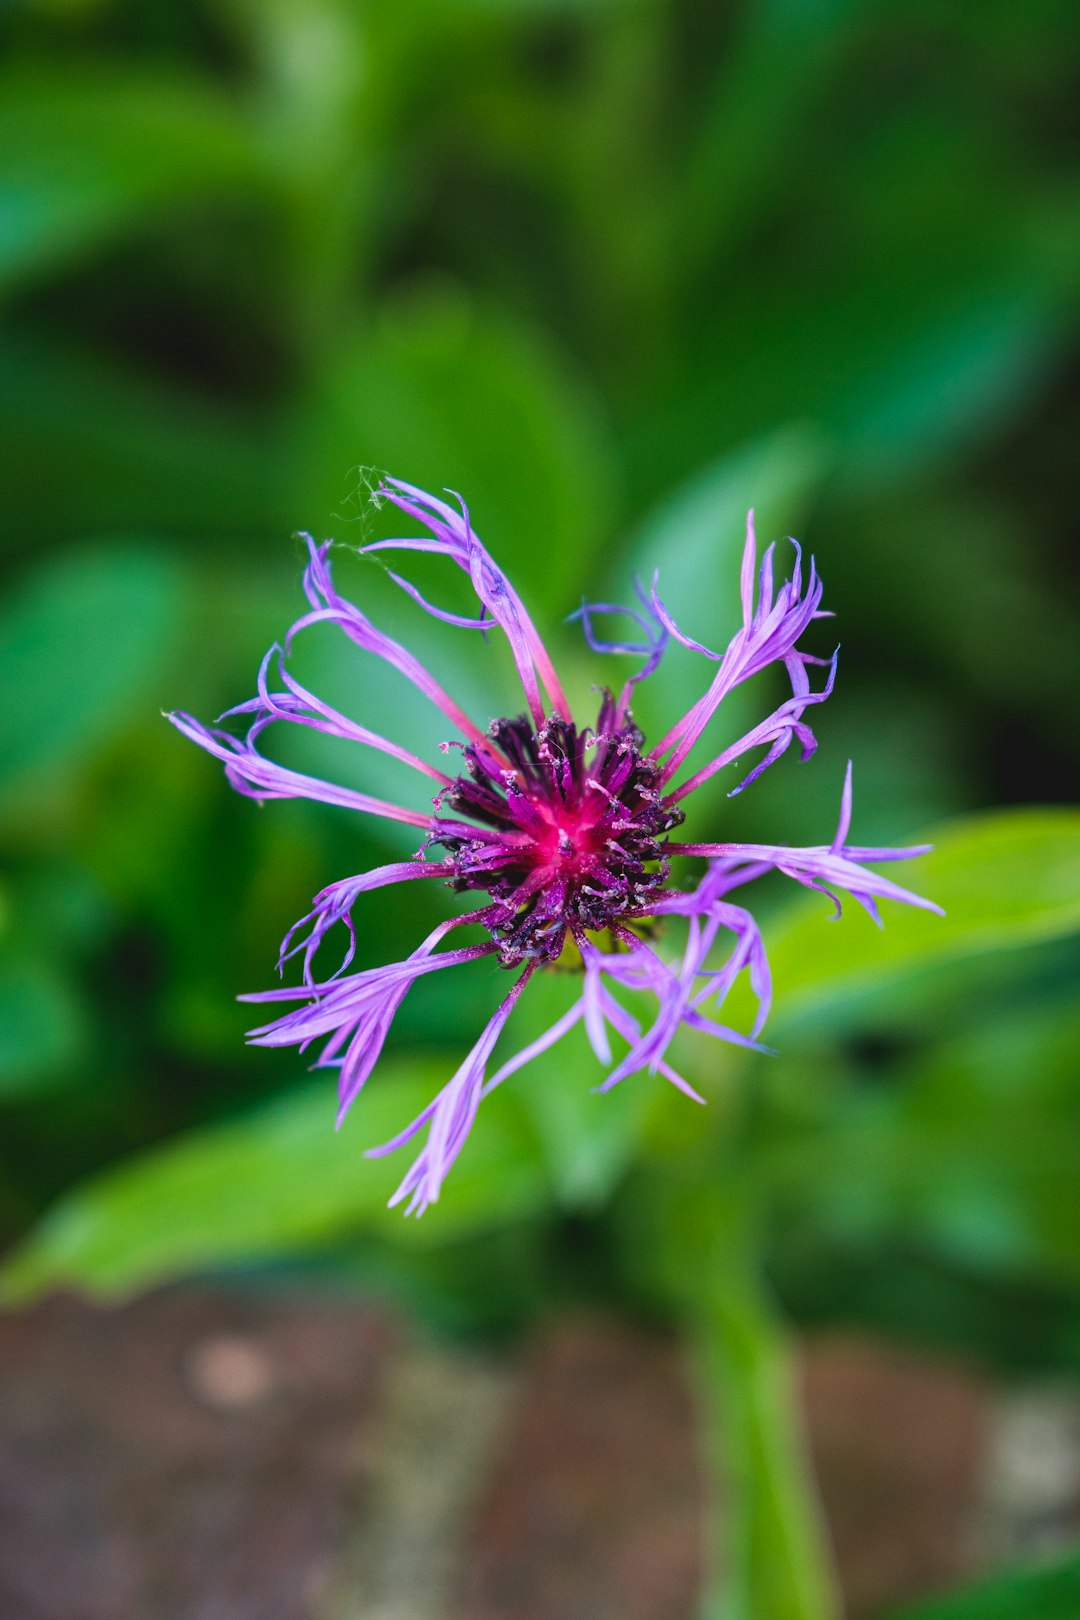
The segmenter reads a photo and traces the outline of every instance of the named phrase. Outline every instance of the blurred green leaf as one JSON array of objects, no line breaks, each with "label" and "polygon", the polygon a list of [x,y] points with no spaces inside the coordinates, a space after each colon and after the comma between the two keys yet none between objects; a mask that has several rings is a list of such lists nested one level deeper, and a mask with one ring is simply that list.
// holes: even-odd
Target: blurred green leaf
[{"label": "blurred green leaf", "polygon": [[[311,455],[311,527],[334,519],[331,531],[346,539],[348,470],[361,462],[434,491],[450,487],[464,495],[479,533],[535,610],[564,614],[571,609],[613,503],[613,456],[597,401],[544,332],[475,302],[464,287],[448,281],[422,285],[388,303],[376,327],[344,341],[296,425]],[[327,491],[341,492],[336,514],[325,510]]]},{"label": "blurred green leaf", "polygon": [[84,1010],[60,967],[38,956],[22,954],[10,943],[0,954],[0,1098],[31,1096],[43,1090],[77,1083],[86,1032]]},{"label": "blurred green leaf", "polygon": [[219,548],[223,537],[266,534],[278,539],[310,520],[305,499],[295,498],[290,447],[282,442],[279,425],[263,411],[248,419],[220,402],[148,381],[128,366],[9,333],[0,341],[0,476],[5,492],[5,547],[33,538],[47,543],[95,533],[128,532],[207,537]]},{"label": "blurred green leaf", "polygon": [[10,70],[0,82],[0,285],[77,259],[119,230],[143,225],[153,213],[200,194],[257,182],[256,152],[235,106],[200,81],[145,70],[135,73],[98,63],[91,72]]},{"label": "blurred green leaf", "polygon": [[1063,1008],[1049,1004],[1019,1014],[1011,1008],[893,1074],[889,1085],[838,1093],[807,1136],[766,1146],[762,1169],[775,1185],[795,1190],[803,1215],[809,1207],[830,1232],[866,1246],[900,1242],[977,1272],[1075,1285],[1080,1273],[1080,1207],[1075,1196],[1080,1173],[1080,1084],[1075,1061],[1080,1045],[1080,1011],[1074,999]]},{"label": "blurred green leaf", "polygon": [[[933,853],[887,868],[889,877],[944,907],[945,918],[884,902],[885,929],[879,932],[853,902],[846,905],[843,918],[829,923],[825,900],[799,902],[765,933],[776,986],[775,1025],[785,1028],[807,1018],[845,1016],[851,1004],[906,977],[931,970],[968,955],[1051,939],[1080,930],[1080,811],[1050,808],[990,813],[946,825],[933,835]],[[858,837],[858,792],[856,779],[854,830]]]},{"label": "blurred green leaf", "polygon": [[827,419],[842,443],[844,471],[872,481],[921,464],[937,465],[956,446],[965,447],[1008,418],[1052,362],[1059,339],[1061,318],[1053,292],[1022,281],[997,278],[959,288],[943,297],[939,308],[913,309],[911,318],[880,334],[878,355],[862,353],[860,374],[848,382]]},{"label": "blurred green leaf", "polygon": [[0,781],[9,793],[34,773],[59,773],[118,729],[146,720],[153,711],[155,681],[173,650],[186,608],[186,574],[178,559],[164,550],[133,543],[113,542],[51,560],[32,574],[0,615],[0,687],[19,698],[6,704],[0,727]]},{"label": "blurred green leaf", "polygon": [[908,1200],[916,1230],[942,1253],[968,1267],[1075,1282],[1080,1275],[1080,1205],[1075,1192],[1080,1179],[1080,1008],[1074,999],[1062,1006],[1049,1002],[1027,1009],[1010,1009],[973,1029],[966,1037],[928,1054],[897,1092],[895,1141],[897,1161],[911,1189]]},{"label": "blurred green leaf", "polygon": [[[1072,693],[1080,683],[1080,643],[1072,594],[1062,590],[1060,573],[1050,559],[1037,556],[1038,509],[1030,502],[1015,508],[1001,504],[987,487],[960,495],[954,490],[921,491],[892,501],[877,527],[875,548],[849,544],[843,561],[849,608],[876,595],[890,604],[890,622],[882,651],[885,657],[917,658],[927,669],[935,664],[948,674],[940,687],[951,696],[969,686],[1058,747],[1074,750],[1080,743],[1080,730],[1072,724]],[[1032,650],[1029,656],[1000,657],[1004,644]]]},{"label": "blurred green leaf", "polygon": [[1080,1611],[1080,1553],[1074,1552],[1060,1558],[994,1575],[989,1580],[942,1597],[890,1611],[888,1620],[1073,1620]]},{"label": "blurred green leaf", "polygon": [[806,120],[859,21],[862,8],[851,0],[762,0],[738,16],[732,48],[724,56],[721,75],[704,100],[701,119],[676,178],[678,215],[685,227],[680,249],[699,270],[710,256],[740,234],[794,158],[793,147],[806,139]]},{"label": "blurred green leaf", "polygon": [[998,265],[952,268],[935,285],[903,278],[891,259],[841,292],[780,286],[767,295],[743,288],[741,307],[733,305],[716,316],[716,333],[700,342],[693,368],[668,416],[647,422],[640,452],[645,461],[661,455],[677,469],[712,443],[738,443],[746,434],[764,432],[778,420],[808,419],[835,440],[838,476],[851,490],[874,491],[880,484],[946,465],[952,456],[1000,428],[1023,403],[1053,364],[1065,318],[1061,297],[1050,277],[1022,276]]},{"label": "blurred green leaf", "polygon": [[[677,619],[688,618],[687,630],[705,643],[722,643],[737,627],[739,612],[739,572],[745,539],[747,511],[754,509],[760,551],[775,535],[793,532],[827,469],[830,453],[828,444],[814,427],[796,422],[717,459],[679,487],[647,516],[633,537],[627,558],[618,564],[621,582],[635,573],[647,587],[658,572],[660,594]],[[716,625],[717,603],[723,604],[721,623]],[[695,622],[694,615],[709,614],[709,622]]]},{"label": "blurred green leaf", "polygon": [[[796,423],[720,457],[679,487],[645,518],[615,570],[608,567],[606,587],[611,601],[637,607],[631,583],[636,578],[647,591],[657,573],[659,595],[685,632],[715,650],[722,649],[740,621],[739,584],[748,510],[754,509],[759,559],[772,539],[796,530],[828,466],[829,449],[820,432]],[[654,742],[707,688],[715,667],[671,641],[656,672],[635,690],[634,716]],[[725,701],[725,718],[732,737],[750,725],[748,699],[738,691]],[[635,633],[625,620],[596,619],[599,638]],[[607,679],[615,684],[619,671],[629,675],[642,660],[623,658],[605,660]],[[726,791],[731,782],[717,778],[694,804]],[[787,567],[791,549],[780,547],[780,568]],[[698,754],[709,758],[705,741]]]},{"label": "blurred green leaf", "polygon": [[285,1095],[245,1118],[192,1133],[107,1172],[65,1197],[3,1269],[0,1286],[8,1300],[26,1299],[51,1288],[73,1285],[103,1295],[121,1295],[191,1271],[244,1263],[314,1245],[360,1226],[373,1226],[397,1241],[435,1243],[538,1211],[545,1201],[545,1182],[516,1125],[514,1105],[497,1096],[486,1103],[453,1176],[453,1193],[419,1223],[423,1232],[400,1231],[403,1215],[383,1207],[412,1157],[408,1148],[388,1161],[367,1161],[357,1140],[357,1126],[368,1143],[388,1139],[421,1110],[452,1072],[452,1058],[442,1063],[387,1063],[364,1095],[347,1129],[335,1133],[333,1082],[326,1080]]}]

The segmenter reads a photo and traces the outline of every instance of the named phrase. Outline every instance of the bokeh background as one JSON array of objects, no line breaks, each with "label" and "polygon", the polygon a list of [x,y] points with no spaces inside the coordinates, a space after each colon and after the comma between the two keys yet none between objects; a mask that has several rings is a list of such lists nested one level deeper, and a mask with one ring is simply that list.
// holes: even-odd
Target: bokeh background
[{"label": "bokeh background", "polygon": [[[996,1377],[1074,1378],[1080,1366],[1080,966],[1076,790],[1080,672],[1074,471],[1080,427],[1077,9],[1067,0],[740,0],[295,0],[58,0],[7,10],[0,24],[0,487],[3,491],[0,760],[0,1239],[13,1246],[11,1299],[63,1283],[113,1296],[205,1269],[390,1295],[438,1333],[512,1337],[540,1317],[584,1303],[664,1318],[665,1229],[685,1160],[719,1152],[732,1087],[752,1088],[771,1284],[799,1329],[845,1324],[967,1359]],[[715,793],[701,813],[732,836],[818,843],[831,835],[845,759],[854,757],[858,841],[906,841],[944,822],[939,863],[912,868],[911,882],[949,904],[947,924],[890,913],[885,938],[775,887],[762,900],[780,983],[772,1059],[690,1058],[715,1104],[710,1123],[642,1078],[603,1101],[583,1049],[520,1078],[492,1103],[436,1212],[408,1227],[381,1207],[402,1167],[363,1160],[460,1056],[493,994],[483,974],[423,987],[400,1020],[386,1068],[336,1137],[330,1081],[307,1078],[297,1054],[245,1050],[236,992],[269,984],[278,939],[322,884],[384,858],[401,840],[342,812],[295,802],[253,807],[159,717],[176,706],[208,718],[249,695],[260,656],[300,611],[301,529],[355,546],[385,523],[366,499],[372,468],[461,493],[584,694],[599,675],[567,617],[585,593],[621,599],[657,565],[672,610],[705,642],[730,634],[745,507],[767,540],[795,533],[816,553],[842,653],[836,693],[814,719],[821,749],[806,767],[789,757],[737,802]],[[390,595],[379,569],[342,554],[341,578],[423,650],[486,718],[514,704],[504,663]],[[303,671],[372,724],[415,716],[343,641],[311,639]],[[409,890],[362,911],[364,960],[402,956],[445,900]],[[705,677],[676,655],[639,706],[650,733]],[[295,758],[369,785],[375,768],[300,739]]]}]

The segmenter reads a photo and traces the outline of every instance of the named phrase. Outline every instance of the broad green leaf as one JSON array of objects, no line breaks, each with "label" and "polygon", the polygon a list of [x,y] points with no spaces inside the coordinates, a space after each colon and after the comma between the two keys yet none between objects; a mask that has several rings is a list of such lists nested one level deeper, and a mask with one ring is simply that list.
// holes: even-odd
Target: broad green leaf
[{"label": "broad green leaf", "polygon": [[[859,543],[853,532],[839,536],[849,601],[888,602],[889,616],[879,662],[887,669],[917,646],[925,673],[934,665],[945,674],[936,681],[943,708],[963,689],[982,704],[989,701],[1023,721],[1044,746],[1076,750],[1080,735],[1073,722],[1072,692],[1080,683],[1080,645],[1072,603],[1049,559],[1033,555],[1031,514],[1026,500],[1004,504],[988,488],[960,491],[947,487],[931,494],[921,486],[892,500],[875,525],[874,549]],[[953,727],[938,725],[937,733],[954,754],[958,752]],[[999,650],[1007,641],[1016,654],[1002,661]],[[963,580],[963,609],[958,611],[958,583]],[[890,712],[889,741],[897,716]],[[904,765],[912,749],[902,750]]]},{"label": "broad green leaf", "polygon": [[1073,1620],[1080,1611],[1080,1553],[1073,1552],[1064,1556],[995,1574],[987,1580],[948,1595],[890,1611],[887,1620]]},{"label": "broad green leaf", "polygon": [[0,615],[0,688],[11,695],[0,719],[0,781],[9,792],[33,775],[61,772],[115,731],[145,720],[161,702],[153,684],[173,650],[186,608],[186,576],[177,559],[164,550],[134,543],[110,542],[52,560],[28,577]]},{"label": "broad green leaf", "polygon": [[[886,867],[889,877],[944,907],[944,919],[917,909],[883,902],[884,929],[879,931],[852,901],[841,919],[832,922],[825,898],[798,903],[765,932],[776,988],[775,1028],[822,1015],[841,1015],[858,999],[964,956],[1056,938],[1080,930],[1080,811],[1050,808],[1002,811],[951,823],[931,835],[933,853]],[[854,837],[858,836],[857,780]]]},{"label": "broad green leaf", "polygon": [[258,174],[255,149],[234,107],[203,83],[146,71],[136,74],[98,64],[91,73],[26,71],[10,73],[0,82],[0,285],[78,258],[121,229],[144,225],[148,214],[202,193],[252,185]]},{"label": "broad green leaf", "polygon": [[485,1105],[439,1205],[427,1213],[417,1234],[402,1230],[402,1212],[383,1207],[413,1156],[408,1148],[379,1162],[364,1159],[363,1147],[390,1138],[422,1109],[453,1070],[447,1062],[384,1064],[343,1131],[335,1132],[333,1083],[325,1079],[279,1098],[243,1119],[196,1131],[107,1172],[64,1197],[0,1274],[0,1286],[9,1300],[24,1299],[54,1287],[73,1286],[104,1295],[121,1295],[191,1271],[246,1263],[319,1244],[363,1225],[397,1241],[439,1242],[534,1212],[545,1202],[544,1180],[516,1125],[513,1105],[497,1097]]},{"label": "broad green leaf", "polygon": [[462,0],[455,10],[466,17],[471,13],[481,16],[491,16],[502,22],[510,20],[584,15],[616,9],[617,0]]},{"label": "broad green leaf", "polygon": [[845,465],[852,473],[871,480],[929,462],[937,463],[947,448],[970,445],[1011,414],[1052,362],[1058,331],[1057,300],[1045,289],[1005,279],[959,289],[938,308],[920,311],[881,341],[880,356],[841,392],[828,419],[842,445]]}]

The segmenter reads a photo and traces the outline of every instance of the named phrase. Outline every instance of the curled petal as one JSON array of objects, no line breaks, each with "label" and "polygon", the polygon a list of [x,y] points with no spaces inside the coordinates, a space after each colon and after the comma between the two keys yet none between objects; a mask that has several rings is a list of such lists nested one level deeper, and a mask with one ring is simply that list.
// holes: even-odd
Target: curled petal
[{"label": "curled petal", "polygon": [[[220,719],[243,715],[254,715],[246,741],[251,747],[266,728],[277,721],[297,724],[343,740],[359,743],[395,758],[445,787],[451,785],[452,779],[423,760],[409,750],[345,716],[303,686],[286,668],[282,649],[274,645],[264,658],[257,681],[257,696],[225,712]],[[286,691],[274,691],[270,685],[270,675],[273,670]]]},{"label": "curled petal", "polygon": [[406,1214],[422,1214],[427,1207],[438,1200],[444,1179],[467,1139],[484,1093],[487,1062],[498,1038],[533,971],[532,966],[527,966],[487,1025],[482,1035],[451,1079],[416,1120],[390,1142],[369,1151],[369,1156],[381,1156],[407,1141],[427,1124],[428,1134],[425,1145],[390,1201],[392,1207],[408,1198]]},{"label": "curled petal", "polygon": [[[757,575],[757,600],[755,605],[754,579],[756,544],[752,510],[748,516],[741,580],[743,623],[719,659],[719,668],[709,688],[652,751],[657,760],[670,752],[670,757],[662,768],[662,780],[667,781],[681,766],[725,696],[738,685],[774,663],[783,662],[790,672],[797,667],[793,660],[799,638],[820,612],[822,585],[812,559],[804,592],[801,549],[794,540],[795,560],[790,578],[775,591],[773,565],[774,547],[768,547]],[[667,614],[666,627],[682,641],[715,661],[716,655],[684,635]],[[799,698],[802,682],[797,673],[793,680],[793,695]]]},{"label": "curled petal", "polygon": [[[418,857],[409,861],[393,863],[327,886],[315,897],[312,910],[289,929],[279,949],[278,970],[282,971],[286,962],[303,950],[304,956],[304,983],[309,986],[314,983],[312,970],[314,958],[328,931],[337,923],[343,923],[348,931],[349,945],[343,961],[332,977],[337,978],[350,964],[355,953],[356,939],[351,913],[353,905],[360,894],[389,885],[418,878],[447,877],[452,873],[450,863],[426,862]],[[299,939],[295,937],[310,924],[309,934]]]},{"label": "curled petal", "polygon": [[942,915],[940,906],[867,869],[863,861],[886,862],[907,859],[926,853],[929,846],[912,846],[907,848],[848,846],[843,841],[851,824],[851,765],[846,774],[837,833],[830,845],[800,847],[741,843],[668,843],[668,854],[694,855],[763,864],[783,872],[804,886],[818,889],[830,896],[839,913],[841,907],[833,889],[849,892],[880,925],[875,901],[884,898]]},{"label": "curled petal", "polygon": [[393,638],[378,629],[356,605],[339,594],[335,588],[329,562],[330,542],[318,547],[310,536],[305,536],[309,551],[309,561],[304,578],[304,587],[312,610],[293,623],[286,637],[285,648],[289,652],[296,635],[316,623],[333,622],[354,643],[397,669],[441,711],[463,735],[477,741],[482,740],[482,732],[412,653]]},{"label": "curled petal", "polygon": [[719,663],[723,655],[713,651],[683,632],[660,598],[658,592],[658,575],[653,581],[652,602],[656,616],[663,628],[683,646],[700,654],[710,661]]},{"label": "curled petal", "polygon": [[[643,666],[627,680],[617,707],[618,721],[625,715],[633,688],[653,673],[658,666],[666,649],[669,632],[661,613],[656,610],[655,587],[651,596],[636,579],[635,587],[641,606],[637,609],[611,603],[583,601],[581,607],[569,616],[569,621],[580,620],[587,643],[594,652],[605,654],[632,654],[644,658]],[[594,618],[598,615],[622,616],[630,620],[640,630],[640,639],[629,638],[603,639],[596,632]]]},{"label": "curled petal", "polygon": [[734,797],[755,781],[797,740],[801,745],[803,763],[816,751],[817,743],[812,730],[801,718],[806,708],[825,701],[832,693],[837,667],[838,649],[828,662],[829,674],[821,692],[811,692],[801,661],[794,657],[785,660],[790,668],[798,668],[802,673],[803,681],[793,682],[799,689],[763,721],[665,796],[666,802],[674,803],[684,798],[723,768],[757,746],[768,745],[768,752],[727,796]]},{"label": "curled petal", "polygon": [[431,825],[431,814],[411,810],[354,790],[335,785],[276,764],[260,754],[249,739],[242,741],[221,730],[207,727],[191,716],[177,712],[166,716],[179,731],[224,763],[228,780],[237,791],[254,799],[305,798],[371,814],[426,829]]},{"label": "curled petal", "polygon": [[429,602],[412,583],[389,569],[388,576],[430,615],[444,622],[457,627],[486,631],[496,627],[496,619],[482,612],[479,618],[470,618],[452,613]]},{"label": "curled petal", "polygon": [[367,553],[395,550],[429,551],[448,557],[467,573],[483,609],[507,635],[533,720],[539,727],[544,721],[544,708],[539,687],[542,680],[554,712],[564,718],[570,717],[568,704],[548,653],[517,593],[472,529],[467,509],[461,501],[460,510],[404,481],[391,478],[379,486],[378,494],[423,525],[428,536],[419,538],[397,538],[376,542],[362,549]]}]

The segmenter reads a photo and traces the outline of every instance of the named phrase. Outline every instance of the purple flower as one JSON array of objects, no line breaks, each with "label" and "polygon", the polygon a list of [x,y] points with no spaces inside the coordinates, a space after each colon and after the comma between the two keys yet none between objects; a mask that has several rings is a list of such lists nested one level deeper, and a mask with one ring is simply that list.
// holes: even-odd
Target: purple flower
[{"label": "purple flower", "polygon": [[[245,737],[174,713],[177,729],[224,762],[231,785],[254,798],[306,797],[407,823],[423,834],[417,855],[329,885],[282,941],[279,964],[303,956],[303,983],[242,998],[299,1005],[251,1032],[253,1043],[271,1046],[322,1044],[316,1066],[339,1069],[339,1122],[369,1078],[403,999],[420,976],[491,957],[515,977],[472,1050],[422,1114],[372,1154],[388,1153],[427,1131],[422,1149],[393,1198],[414,1214],[436,1201],[485,1095],[579,1024],[606,1074],[601,1092],[646,1068],[702,1102],[666,1057],[681,1026],[755,1050],[771,1001],[770,973],[761,935],[752,915],[728,896],[772,869],[831,896],[839,912],[838,889],[854,897],[879,925],[879,899],[940,910],[862,864],[908,858],[924,850],[850,846],[851,769],[849,764],[836,836],[827,846],[672,841],[686,797],[721,768],[761,748],[765,751],[734,793],[751,783],[796,740],[806,760],[817,744],[803,715],[831,692],[837,663],[804,653],[797,644],[821,611],[822,584],[812,561],[806,581],[797,544],[791,577],[775,586],[773,546],[758,565],[751,512],[741,574],[742,624],[723,652],[714,652],[685,636],[659,598],[656,580],[634,610],[587,603],[576,614],[594,651],[640,653],[646,662],[616,697],[604,690],[594,726],[578,729],[548,654],[522,602],[472,529],[468,513],[396,479],[377,491],[424,531],[362,548],[433,553],[465,571],[480,605],[478,617],[465,618],[429,603],[407,579],[391,576],[423,610],[458,628],[500,629],[508,640],[528,711],[496,719],[482,730],[412,653],[381,631],[334,589],[326,545],[312,543],[304,583],[310,607],[262,663],[256,697],[221,717],[250,716]],[[326,622],[403,673],[441,714],[442,754],[460,747],[464,766],[456,777],[337,711],[301,685],[286,666],[297,633]],[[437,784],[433,811],[398,805],[279,766],[259,751],[262,733],[275,722],[306,726],[389,754]],[[366,891],[422,877],[440,879],[478,904],[437,926],[405,961],[349,973],[356,946],[351,910]],[[649,750],[628,709],[635,684],[656,667],[671,637],[718,666],[703,695]],[[567,1012],[541,1036],[492,1071],[491,1055],[531,976],[563,959],[580,968],[580,994]],[[785,668],[792,693],[758,725],[686,776],[686,762],[731,689],[776,663]],[[745,971],[758,1008],[753,1031],[744,1035],[716,1019],[736,978]],[[317,980],[314,960],[329,930],[339,922],[348,930],[348,952],[336,972]],[[685,918],[687,941],[673,960],[657,947],[656,919]],[[594,621],[621,613],[637,630],[629,639],[602,640]],[[653,1021],[644,1028],[619,997],[644,990],[656,1001]],[[671,863],[691,857],[706,861],[696,885],[672,880]],[[445,936],[461,928],[480,940],[440,951]],[[810,688],[812,666],[828,670],[820,690]]]}]

